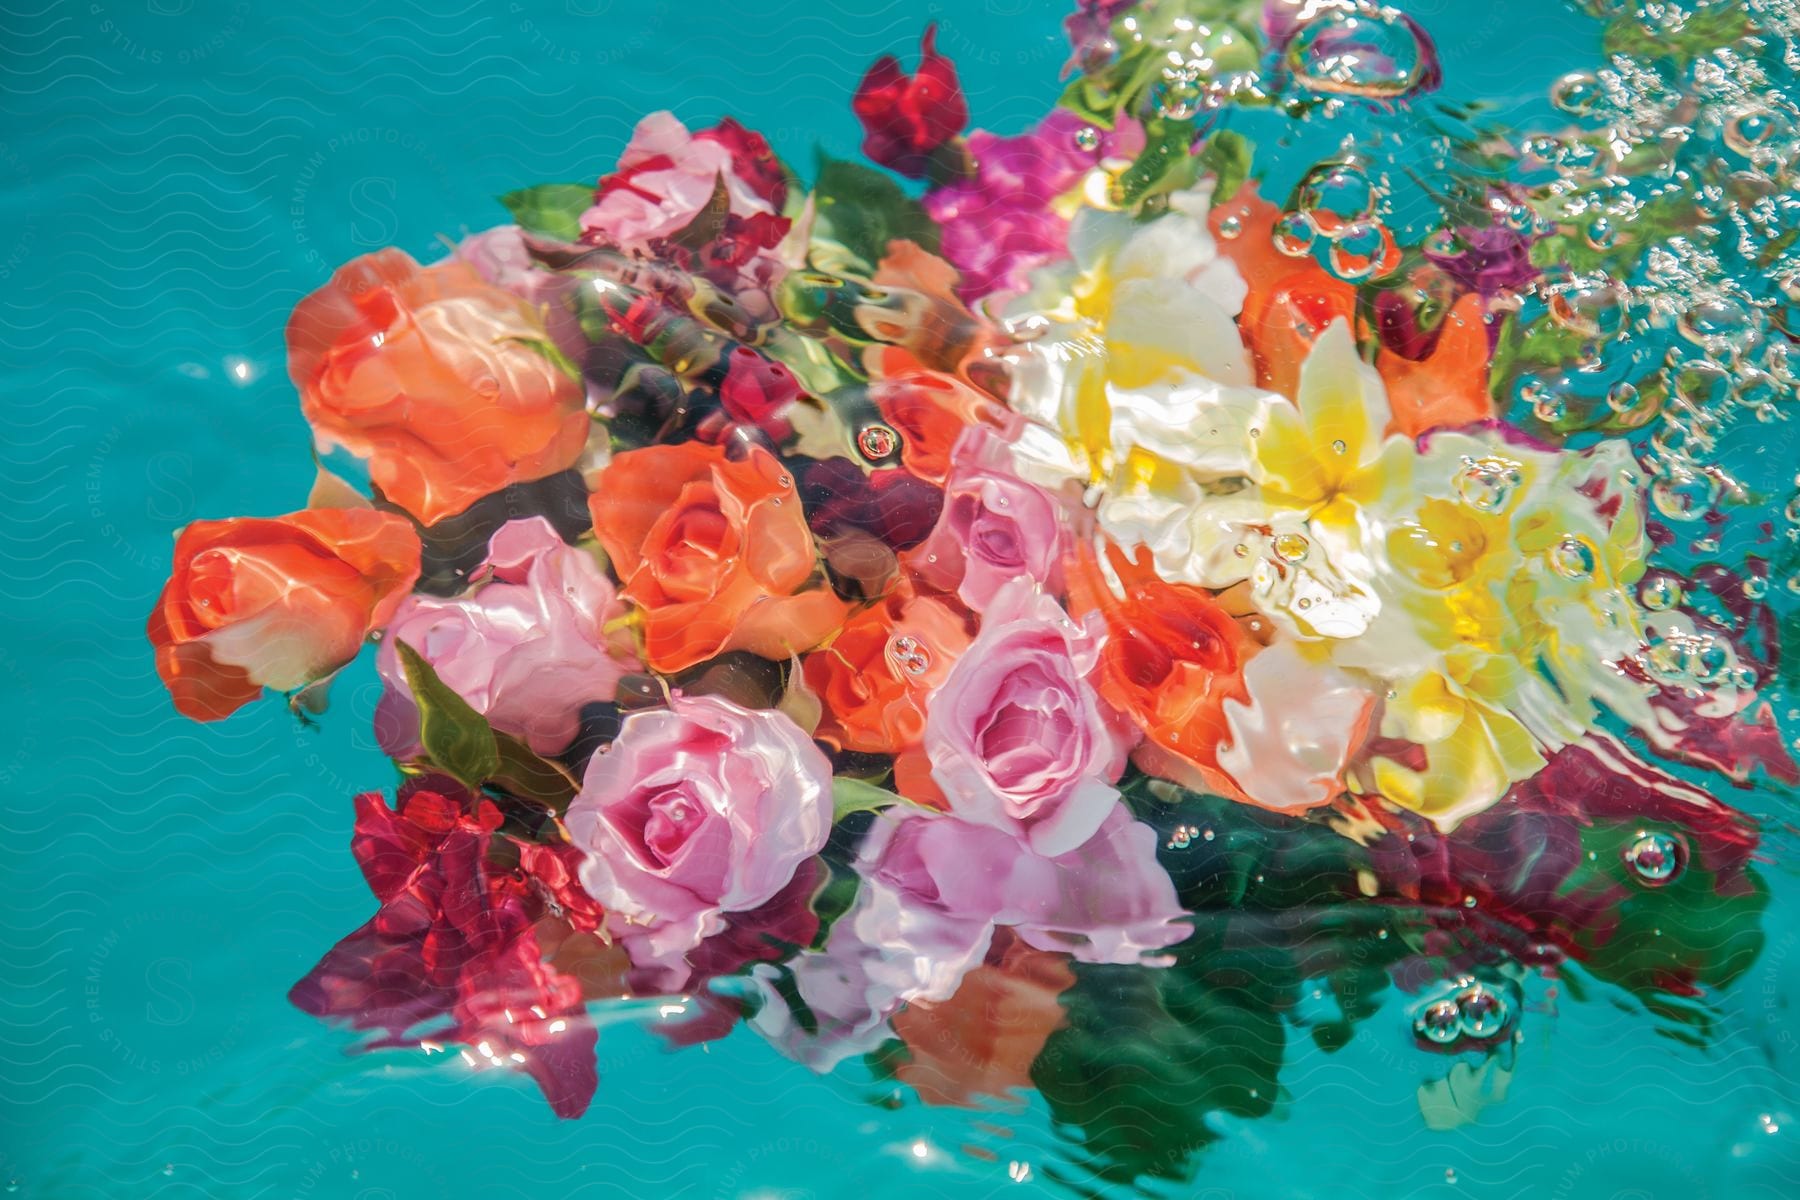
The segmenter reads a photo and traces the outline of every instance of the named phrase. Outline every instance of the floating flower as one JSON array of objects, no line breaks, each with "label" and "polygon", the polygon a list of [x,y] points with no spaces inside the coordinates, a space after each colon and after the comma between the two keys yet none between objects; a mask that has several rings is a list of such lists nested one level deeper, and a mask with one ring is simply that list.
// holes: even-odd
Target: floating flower
[{"label": "floating flower", "polygon": [[395,612],[377,661],[387,689],[376,712],[376,730],[384,750],[399,759],[418,755],[418,716],[395,645],[405,642],[430,663],[441,680],[502,731],[521,738],[540,755],[561,753],[576,737],[582,705],[613,700],[620,677],[637,664],[613,647],[606,626],[624,614],[613,587],[592,554],[565,544],[544,518],[508,522],[494,535],[476,588],[461,597],[412,596]]},{"label": "floating flower", "polygon": [[977,425],[962,433],[953,452],[942,515],[932,534],[908,558],[915,572],[932,587],[955,592],[973,611],[986,611],[1003,587],[1016,580],[1030,580],[1052,594],[1060,591],[1064,520],[1058,500],[1040,487],[1018,477],[1007,442]]},{"label": "floating flower", "polygon": [[805,860],[823,848],[832,820],[831,765],[794,723],[781,713],[747,710],[723,699],[702,696],[674,699],[669,709],[632,713],[611,748],[594,758],[565,819],[572,840],[586,855],[580,882],[607,912],[607,931],[625,943],[637,967],[659,969],[679,988],[687,973],[682,956],[725,928],[724,914],[750,911],[775,898]]},{"label": "floating flower", "polygon": [[1098,629],[1076,625],[1053,600],[1019,582],[1002,593],[984,615],[983,630],[930,700],[924,739],[932,778],[941,789],[951,812],[971,823],[993,826],[1017,836],[1037,853],[1053,857],[1087,841],[1117,801],[1115,784],[1130,746],[1114,715],[1104,709],[1089,680],[1104,639]]},{"label": "floating flower", "polygon": [[821,698],[824,714],[818,737],[842,748],[869,753],[898,754],[921,745],[930,695],[943,684],[972,641],[968,617],[942,598],[916,593],[907,585],[848,619],[840,633],[828,644],[804,658],[805,681]]},{"label": "floating flower", "polygon": [[590,503],[596,534],[623,583],[622,596],[640,610],[645,659],[657,671],[678,671],[729,650],[745,650],[780,660],[818,645],[838,626],[846,610],[844,603],[815,581],[817,563],[814,543],[791,476],[772,454],[756,448],[733,460],[722,446],[687,443],[649,447],[620,454],[601,473]]},{"label": "floating flower", "polygon": [[264,687],[292,691],[324,678],[354,658],[370,633],[384,626],[402,604],[420,572],[420,542],[411,525],[402,517],[365,508],[307,510],[272,519],[244,518],[196,522],[182,530],[176,542],[173,571],[148,621],[148,636],[156,651],[157,669],[179,712],[196,720],[219,720],[257,697]]},{"label": "floating flower", "polygon": [[422,268],[400,250],[386,249],[341,266],[328,284],[297,304],[287,328],[290,373],[300,393],[302,409],[322,446],[339,446],[368,461],[370,477],[383,495],[428,526],[460,512],[490,492],[566,470],[582,452],[590,428],[581,388],[538,347],[547,334],[533,311],[514,294],[486,282],[466,263],[454,260]]}]

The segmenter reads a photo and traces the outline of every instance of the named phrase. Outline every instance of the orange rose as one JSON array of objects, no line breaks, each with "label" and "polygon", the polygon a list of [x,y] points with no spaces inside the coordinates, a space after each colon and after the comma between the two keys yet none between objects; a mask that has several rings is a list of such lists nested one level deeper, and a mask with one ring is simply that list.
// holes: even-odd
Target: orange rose
[{"label": "orange rose", "polygon": [[901,463],[916,477],[942,485],[948,473],[951,451],[958,436],[970,425],[979,423],[999,428],[1004,425],[1007,413],[994,399],[952,375],[927,369],[907,351],[887,346],[866,356],[873,376],[868,393],[884,418],[901,436]]},{"label": "orange rose", "polygon": [[453,260],[422,268],[403,252],[390,248],[354,260],[337,270],[328,284],[299,302],[288,324],[289,367],[308,420],[323,443],[341,446],[368,461],[371,478],[386,497],[428,525],[461,512],[476,501],[508,485],[542,478],[572,466],[584,448],[589,428],[582,388],[529,343],[547,338],[542,325],[524,300],[484,281],[468,264]]},{"label": "orange rose", "polygon": [[691,442],[626,451],[607,464],[589,501],[595,532],[624,585],[622,595],[641,611],[646,662],[656,671],[675,672],[727,651],[742,650],[781,661],[817,645],[841,624],[848,607],[830,589],[811,585],[817,570],[815,547],[792,480],[775,456],[757,447],[735,462],[718,446]]},{"label": "orange rose", "polygon": [[1065,1023],[1065,1011],[1058,997],[1076,982],[1065,955],[1032,949],[1006,929],[999,929],[984,964],[967,973],[953,997],[939,1003],[915,1002],[896,1014],[891,1024],[910,1054],[895,1074],[928,1104],[973,1107],[979,1097],[1005,1098],[1011,1090],[1031,1088],[1030,1069],[1051,1034]]},{"label": "orange rose", "polygon": [[1141,729],[1147,740],[1133,756],[1143,770],[1187,781],[1196,779],[1217,795],[1244,800],[1242,792],[1218,766],[1218,746],[1230,733],[1223,708],[1227,699],[1245,700],[1244,662],[1259,647],[1211,592],[1189,585],[1167,583],[1156,576],[1145,549],[1135,563],[1109,544],[1108,559],[1126,592],[1121,600],[1103,577],[1090,546],[1082,542],[1070,569],[1070,614],[1078,617],[1096,609],[1104,615],[1110,635],[1103,649],[1095,680],[1100,695]]},{"label": "orange rose", "polygon": [[178,535],[171,577],[148,621],[148,635],[157,652],[157,668],[179,711],[196,720],[219,720],[258,696],[262,687],[288,691],[319,680],[354,658],[370,631],[384,626],[419,576],[422,549],[411,523],[397,515],[365,508],[307,510],[272,519],[245,518],[191,523]]},{"label": "orange rose", "polygon": [[[1272,246],[1272,229],[1280,212],[1247,186],[1209,215],[1216,236],[1224,219],[1235,218],[1240,227],[1237,237],[1220,240],[1221,252],[1233,260],[1250,289],[1238,321],[1257,373],[1258,385],[1291,398],[1297,394],[1299,369],[1317,337],[1337,318],[1360,328],[1356,287],[1329,274],[1313,261],[1285,256]],[[1489,348],[1481,296],[1468,292],[1452,306],[1433,352],[1417,362],[1381,347],[1374,363],[1386,386],[1395,431],[1414,438],[1434,428],[1460,426],[1494,415],[1488,390]]]},{"label": "orange rose", "polygon": [[868,753],[897,754],[920,745],[924,728],[926,699],[945,679],[971,640],[966,617],[951,603],[939,597],[916,595],[905,583],[883,601],[853,616],[829,645],[805,657],[805,681],[822,699],[826,715],[817,736],[841,748]]}]

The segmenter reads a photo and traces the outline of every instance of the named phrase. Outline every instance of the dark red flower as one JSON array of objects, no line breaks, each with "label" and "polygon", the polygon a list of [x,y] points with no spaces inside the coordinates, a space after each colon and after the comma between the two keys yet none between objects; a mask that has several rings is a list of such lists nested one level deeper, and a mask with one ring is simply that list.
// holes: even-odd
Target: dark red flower
[{"label": "dark red flower", "polygon": [[926,175],[931,154],[964,130],[969,120],[968,108],[952,61],[935,50],[935,24],[922,37],[920,65],[916,75],[906,76],[896,58],[890,55],[878,59],[863,77],[851,104],[865,131],[864,152],[872,160],[915,179]]},{"label": "dark red flower", "polygon": [[[559,1116],[575,1117],[585,1110],[597,1085],[594,1027],[586,1020],[579,984],[543,962],[533,925],[548,905],[526,871],[499,873],[489,870],[488,851],[502,815],[494,804],[440,775],[415,779],[401,788],[393,809],[379,792],[359,795],[352,850],[381,907],[369,922],[334,946],[288,994],[292,1004],[314,1016],[342,1018],[358,1030],[383,1030],[384,1036],[361,1048],[411,1045],[422,1039],[452,1041],[480,1048],[486,1063],[522,1070],[533,1076]],[[537,855],[524,861],[553,869],[546,885],[553,894],[567,883],[565,860]],[[448,1024],[421,1031],[420,1024],[442,1019]]]},{"label": "dark red flower", "polygon": [[815,537],[829,538],[855,529],[871,535],[892,549],[905,551],[923,541],[937,522],[943,505],[943,491],[900,468],[885,468],[867,472],[845,458],[832,458],[815,463],[801,474],[800,492]]},{"label": "dark red flower", "polygon": [[767,358],[747,346],[739,346],[728,354],[726,376],[720,388],[720,397],[725,410],[734,420],[747,424],[761,425],[801,396],[801,386],[785,365]]}]

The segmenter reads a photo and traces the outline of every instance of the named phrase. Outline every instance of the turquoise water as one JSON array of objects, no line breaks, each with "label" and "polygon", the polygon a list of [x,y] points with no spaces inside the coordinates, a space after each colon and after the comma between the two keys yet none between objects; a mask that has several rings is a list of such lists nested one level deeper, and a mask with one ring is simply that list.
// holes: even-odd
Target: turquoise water
[{"label": "turquoise water", "polygon": [[[705,1051],[671,1055],[641,1019],[611,1016],[600,1038],[601,1091],[584,1120],[559,1123],[527,1082],[405,1052],[347,1057],[352,1038],[289,1007],[285,989],[372,907],[347,846],[351,795],[393,778],[369,730],[378,688],[367,656],[339,685],[321,728],[302,727],[273,702],[204,728],[177,718],[153,672],[141,624],[167,572],[172,529],[196,518],[297,508],[312,480],[308,439],[280,358],[286,313],[340,261],[385,244],[428,258],[439,239],[503,219],[492,197],[527,182],[590,176],[612,163],[639,114],[667,107],[692,124],[734,114],[802,164],[815,143],[849,156],[859,136],[846,101],[868,59],[909,46],[930,19],[961,70],[977,126],[1014,131],[1049,107],[1065,51],[1058,5],[1017,0],[726,4],[612,0],[463,5],[43,0],[0,10],[0,381],[8,420],[1,674],[9,700],[0,745],[7,917],[0,929],[0,1182],[21,1197],[974,1197],[1073,1193],[1050,1177],[1087,1178],[1039,1098],[977,1111],[927,1107],[859,1065],[819,1079],[743,1029]],[[1145,1187],[1189,1197],[1785,1198],[1800,1195],[1800,927],[1790,840],[1777,829],[1764,845],[1771,896],[1761,957],[1729,990],[1704,999],[1707,1021],[1679,1020],[1570,967],[1561,979],[1524,975],[1522,1036],[1497,1070],[1472,1059],[1449,1084],[1491,1096],[1472,1125],[1434,1131],[1421,1114],[1420,1091],[1459,1061],[1419,1050],[1406,1006],[1392,992],[1334,1053],[1292,1023],[1224,1019],[1209,1032],[1221,1057],[1256,1042],[1281,1066],[1265,1116],[1215,1115],[1193,1182]],[[1482,8],[1441,0],[1404,6],[1438,39],[1448,80],[1442,99],[1486,97],[1519,126],[1546,116],[1549,81],[1600,57],[1593,22],[1549,0]],[[1732,801],[1778,824],[1792,815],[1785,796],[1739,792]],[[1219,936],[1272,939],[1251,917],[1225,916]]]}]

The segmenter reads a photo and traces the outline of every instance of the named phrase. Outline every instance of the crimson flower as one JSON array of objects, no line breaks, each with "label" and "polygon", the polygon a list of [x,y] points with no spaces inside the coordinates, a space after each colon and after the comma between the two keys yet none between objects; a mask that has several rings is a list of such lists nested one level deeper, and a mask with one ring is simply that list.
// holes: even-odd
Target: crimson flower
[{"label": "crimson flower", "polygon": [[926,175],[932,153],[967,128],[969,111],[952,61],[935,50],[935,24],[922,35],[920,67],[915,75],[906,75],[893,55],[882,56],[869,68],[852,99],[852,108],[865,128],[864,153],[872,160],[914,179]]},{"label": "crimson flower", "polygon": [[[494,872],[487,862],[490,843],[503,818],[495,805],[444,776],[425,776],[403,785],[392,809],[378,791],[358,796],[353,852],[380,907],[372,920],[334,946],[289,993],[290,1002],[313,1016],[346,1019],[357,1030],[381,1030],[386,1034],[363,1049],[412,1045],[421,1040],[451,1041],[479,1048],[488,1065],[506,1065],[530,1074],[560,1117],[580,1116],[597,1088],[596,1031],[585,1018],[580,984],[543,961],[533,925],[572,877],[571,865],[548,849],[531,860],[548,877],[536,883],[529,872]],[[446,1019],[448,1024],[420,1030],[422,1024]]]}]

